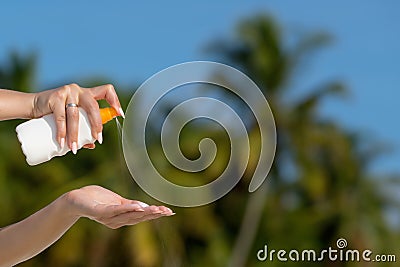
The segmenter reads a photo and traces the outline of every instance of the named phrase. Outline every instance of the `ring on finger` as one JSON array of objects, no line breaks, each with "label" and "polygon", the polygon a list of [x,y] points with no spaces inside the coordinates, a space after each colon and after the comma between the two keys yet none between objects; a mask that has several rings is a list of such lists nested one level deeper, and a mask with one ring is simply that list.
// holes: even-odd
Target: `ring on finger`
[{"label": "ring on finger", "polygon": [[65,107],[66,109],[72,107],[77,107],[79,106],[75,103],[68,103],[68,105],[67,103]]}]

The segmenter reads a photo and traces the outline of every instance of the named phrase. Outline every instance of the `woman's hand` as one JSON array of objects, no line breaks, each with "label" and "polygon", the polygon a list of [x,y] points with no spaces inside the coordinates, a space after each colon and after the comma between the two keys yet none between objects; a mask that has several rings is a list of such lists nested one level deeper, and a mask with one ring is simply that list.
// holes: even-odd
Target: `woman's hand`
[{"label": "woman's hand", "polygon": [[[52,113],[54,114],[57,127],[57,133],[56,138],[62,148],[66,143],[75,155],[77,152],[77,146],[79,122],[79,111],[77,107],[81,107],[87,112],[92,132],[92,136],[101,144],[103,140],[102,133],[103,128],[99,111],[99,106],[97,100],[104,99],[119,113],[119,115],[125,117],[121,107],[116,93],[113,86],[109,84],[91,88],[83,88],[76,84],[70,84],[51,90],[43,91],[35,94],[33,104],[32,117],[37,118]],[[88,148],[93,148],[94,144],[86,146]]]},{"label": "woman's hand", "polygon": [[99,186],[88,186],[71,191],[63,195],[42,209],[21,221],[6,227],[0,229],[0,266],[13,266],[33,257],[48,247],[61,237],[80,217],[87,217],[111,228],[114,229],[127,225],[131,225],[165,216],[169,216],[175,214],[169,209],[162,206],[149,206],[141,202],[126,199],[106,189]]},{"label": "woman's hand", "polygon": [[86,217],[96,221],[113,229],[128,225],[133,225],[145,221],[156,219],[163,216],[170,216],[174,214],[169,208],[162,206],[149,206],[146,204],[139,201],[126,199],[111,191],[99,186],[92,185],[71,191],[65,195],[69,208],[66,209],[71,213],[72,216],[82,217]]}]

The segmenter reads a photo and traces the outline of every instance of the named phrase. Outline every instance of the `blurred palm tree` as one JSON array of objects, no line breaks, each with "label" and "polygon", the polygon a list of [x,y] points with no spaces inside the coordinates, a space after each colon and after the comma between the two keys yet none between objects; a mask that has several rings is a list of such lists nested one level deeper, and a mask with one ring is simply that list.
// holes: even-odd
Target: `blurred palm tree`
[{"label": "blurred palm tree", "polygon": [[[325,98],[346,93],[345,86],[339,81],[329,81],[321,84],[302,97],[294,100],[291,94],[295,89],[296,75],[315,51],[328,44],[331,39],[326,33],[315,33],[303,36],[288,47],[279,27],[271,17],[263,15],[252,17],[239,23],[237,40],[219,41],[211,45],[211,50],[219,54],[226,62],[239,68],[256,82],[268,100],[275,117],[277,126],[278,140],[275,162],[268,179],[263,186],[248,197],[243,219],[230,261],[230,266],[257,266],[254,253],[249,256],[249,251],[256,251],[266,243],[277,248],[297,249],[306,248],[321,250],[330,246],[335,247],[335,240],[344,236],[349,242],[350,247],[356,249],[374,248],[375,250],[394,251],[393,234],[384,217],[385,209],[394,203],[383,195],[383,180],[371,179],[366,172],[371,159],[367,160],[359,146],[359,137],[355,134],[349,134],[336,123],[318,116],[318,108]],[[348,266],[345,262],[332,264],[327,262],[318,266]],[[291,264],[274,262],[270,266],[291,266]],[[253,124],[249,132],[257,133],[257,125]],[[253,170],[248,170],[247,182],[251,176]],[[356,266],[364,266],[364,262]]]},{"label": "blurred palm tree", "polygon": [[35,85],[36,71],[36,55],[33,53],[23,56],[14,51],[10,55],[8,61],[8,66],[0,68],[0,88],[7,88],[21,91],[26,92],[32,91]]}]

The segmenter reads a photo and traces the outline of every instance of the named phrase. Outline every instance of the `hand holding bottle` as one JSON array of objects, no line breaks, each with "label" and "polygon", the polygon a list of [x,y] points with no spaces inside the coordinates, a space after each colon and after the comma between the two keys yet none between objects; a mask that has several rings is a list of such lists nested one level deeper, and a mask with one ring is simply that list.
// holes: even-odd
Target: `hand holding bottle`
[{"label": "hand holding bottle", "polygon": [[[52,113],[39,118],[30,120],[20,124],[16,129],[18,140],[20,141],[22,150],[29,165],[36,165],[47,161],[56,156],[62,156],[71,150],[68,146],[60,145],[57,141],[57,122],[54,114]],[[73,148],[72,152],[76,154],[78,149],[89,145],[93,147],[96,140],[93,136],[89,118],[85,110],[81,108],[75,107],[78,113],[78,129],[79,133],[77,141],[73,143]],[[101,122],[105,123],[111,120],[118,115],[117,111],[111,107],[99,109],[99,113],[101,118]]]},{"label": "hand holding bottle", "polygon": [[[104,99],[117,111],[117,115],[124,116],[123,112],[116,93],[113,86],[109,84],[91,88],[83,88],[76,84],[70,84],[52,90],[44,91],[35,94],[32,111],[32,118],[38,118],[50,113],[54,114],[57,129],[56,138],[62,149],[66,143],[75,155],[78,148],[77,144],[78,140],[79,122],[79,111],[76,107],[80,107],[86,111],[90,126],[92,137],[101,144],[103,140],[102,133],[103,126],[99,111],[99,106],[96,100]],[[90,148],[94,145],[87,145],[86,147]]]},{"label": "hand holding bottle", "polygon": [[[28,119],[39,118],[49,114],[53,114],[55,118],[56,128],[56,140],[61,147],[68,146],[75,154],[77,151],[77,146],[79,126],[79,112],[77,107],[80,107],[87,112],[92,137],[102,143],[102,125],[97,100],[104,99],[115,109],[118,115],[124,117],[117,95],[112,85],[109,84],[91,88],[84,88],[76,84],[68,84],[55,89],[43,91],[36,93],[26,93],[10,90],[0,89],[0,120],[17,119]],[[93,144],[84,146],[88,148],[94,148]]]}]

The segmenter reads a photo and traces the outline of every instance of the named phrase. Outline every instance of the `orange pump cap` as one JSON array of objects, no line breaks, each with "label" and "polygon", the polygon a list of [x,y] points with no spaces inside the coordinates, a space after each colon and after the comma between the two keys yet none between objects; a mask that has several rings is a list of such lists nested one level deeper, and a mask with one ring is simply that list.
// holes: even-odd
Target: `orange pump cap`
[{"label": "orange pump cap", "polygon": [[110,107],[105,107],[107,108],[101,108],[100,111],[100,115],[102,120],[102,124],[104,124],[108,122],[117,116],[118,116],[118,114],[116,110],[114,108]]}]

